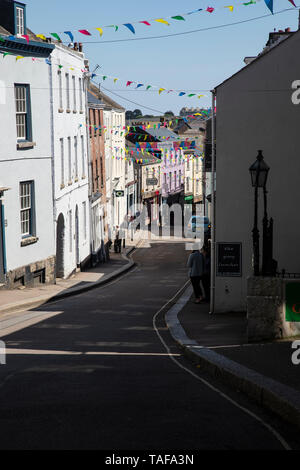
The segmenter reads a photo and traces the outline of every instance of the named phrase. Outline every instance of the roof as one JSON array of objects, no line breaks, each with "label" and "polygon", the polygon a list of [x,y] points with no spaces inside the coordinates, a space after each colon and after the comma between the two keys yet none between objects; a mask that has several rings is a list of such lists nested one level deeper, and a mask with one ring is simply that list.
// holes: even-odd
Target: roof
[{"label": "roof", "polygon": [[99,107],[104,107],[104,105],[103,101],[96,96],[96,94],[95,94],[89,90],[87,91],[88,99],[88,103],[89,105],[93,105]]},{"label": "roof", "polygon": [[280,47],[296,35],[300,34],[300,30],[297,30],[297,31],[289,33],[289,35],[282,40],[275,44],[271,47],[270,48],[266,48],[256,57],[249,63],[243,67],[238,71],[226,79],[218,85],[214,87],[215,90],[223,85],[234,77],[243,72],[250,67],[255,63],[260,60],[264,58],[267,54],[272,54],[273,51],[279,47]]},{"label": "roof", "polygon": [[163,126],[162,126],[158,129],[157,127],[156,129],[152,128],[147,129],[146,132],[154,137],[159,140],[164,140],[163,137],[167,138],[169,137],[168,141],[169,140],[178,140],[178,135],[173,132],[167,128]]},{"label": "roof", "polygon": [[90,91],[91,91],[98,96],[99,100],[106,105],[106,107],[118,110],[124,112],[125,110],[125,108],[124,108],[105,94],[94,84],[92,83],[90,83],[89,87]]}]

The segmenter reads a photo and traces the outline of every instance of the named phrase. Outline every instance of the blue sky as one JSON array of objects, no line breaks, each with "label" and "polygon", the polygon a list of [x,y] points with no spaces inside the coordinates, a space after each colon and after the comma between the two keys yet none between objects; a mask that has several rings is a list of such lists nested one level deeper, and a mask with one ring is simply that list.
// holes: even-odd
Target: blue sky
[{"label": "blue sky", "polygon": [[[187,0],[183,2],[178,0],[164,1],[153,0],[146,2],[139,0],[113,0],[109,2],[101,0],[52,0],[48,2],[41,0],[23,0],[27,5],[27,24],[36,33],[46,34],[68,30],[89,29],[94,35],[89,39],[78,33],[75,40],[88,41],[84,45],[84,51],[92,66],[98,64],[102,66],[100,74],[117,77],[121,80],[115,84],[110,79],[102,83],[104,87],[131,101],[136,101],[136,105],[107,93],[127,109],[141,108],[144,113],[159,114],[145,108],[149,107],[161,112],[172,110],[177,114],[183,106],[210,106],[210,95],[209,90],[244,66],[243,57],[255,55],[261,51],[267,40],[269,31],[290,27],[294,31],[298,26],[298,10],[296,9],[239,25],[166,38],[118,42],[114,43],[104,42],[119,39],[134,39],[182,32],[245,20],[270,13],[263,0],[258,0],[256,4],[246,6],[242,4],[248,0],[211,0],[205,1]],[[102,39],[94,28],[112,24],[130,23],[135,21],[179,15],[200,8],[205,10],[209,5],[216,10],[211,14],[205,11],[188,16],[185,21],[170,21],[170,26],[151,23],[151,26],[137,25],[135,36],[126,27],[120,27],[117,33],[113,28],[105,28]],[[164,92],[159,95],[157,91],[135,91],[134,88],[126,89],[127,80],[178,90],[196,90],[205,95],[202,99],[182,97],[178,97],[178,93],[168,93]],[[274,0],[274,13],[292,7],[288,0]],[[234,5],[233,13],[223,6]],[[99,40],[99,44],[87,43]]]}]

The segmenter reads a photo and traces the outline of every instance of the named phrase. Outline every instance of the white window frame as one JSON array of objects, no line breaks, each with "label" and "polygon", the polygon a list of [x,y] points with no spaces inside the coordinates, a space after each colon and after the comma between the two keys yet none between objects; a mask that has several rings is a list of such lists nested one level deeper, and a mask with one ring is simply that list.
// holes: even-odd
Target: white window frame
[{"label": "white window frame", "polygon": [[16,28],[17,36],[21,36],[25,34],[25,24],[24,8],[16,6]]},{"label": "white window frame", "polygon": [[60,140],[60,148],[61,166],[61,185],[64,186],[65,178],[65,171],[64,154],[64,140],[62,137]]},{"label": "white window frame", "polygon": [[82,79],[83,78],[79,77],[79,91],[80,107],[80,112],[84,111],[83,110],[83,98],[82,94],[83,95],[82,83]]},{"label": "white window frame", "polygon": [[82,161],[82,177],[83,179],[86,175],[85,174],[85,148],[84,137],[85,136],[81,135],[81,145]]},{"label": "white window frame", "polygon": [[73,111],[77,111],[77,105],[76,88],[76,78],[73,74],[72,78],[73,88]]},{"label": "white window frame", "polygon": [[22,238],[29,237],[33,235],[33,208],[34,200],[33,202],[34,192],[33,187],[34,181],[27,181],[25,182],[20,182],[20,218],[21,234]]},{"label": "white window frame", "polygon": [[70,109],[70,83],[69,74],[67,73],[65,74],[66,84],[66,107],[69,111]]},{"label": "white window frame", "polygon": [[77,180],[78,176],[78,140],[77,136],[74,136],[74,150],[75,166],[75,177]]},{"label": "white window frame", "polygon": [[16,119],[17,141],[21,141],[28,140],[29,137],[28,132],[28,121],[29,115],[28,117],[29,112],[28,99],[28,85],[15,84],[15,99]]},{"label": "white window frame", "polygon": [[63,109],[63,101],[62,84],[62,74],[61,70],[58,70],[58,78],[59,94],[59,108],[62,109]]},{"label": "white window frame", "polygon": [[69,226],[69,250],[71,254],[73,250],[73,241],[72,224],[72,210],[69,210],[68,214],[69,214],[68,220]]}]

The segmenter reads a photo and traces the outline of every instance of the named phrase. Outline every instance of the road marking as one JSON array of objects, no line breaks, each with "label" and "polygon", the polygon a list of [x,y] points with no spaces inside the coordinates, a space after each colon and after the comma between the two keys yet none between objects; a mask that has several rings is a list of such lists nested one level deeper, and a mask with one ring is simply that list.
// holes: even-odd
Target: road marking
[{"label": "road marking", "polygon": [[206,380],[200,377],[192,371],[183,365],[176,359],[172,355],[169,348],[160,334],[156,325],[156,321],[157,317],[165,308],[169,304],[173,301],[180,292],[184,290],[187,284],[191,281],[187,281],[182,288],[177,291],[175,295],[158,310],[153,317],[153,327],[157,335],[164,347],[167,352],[170,359],[179,367],[187,372],[195,378],[200,381],[209,388],[238,408],[243,411],[254,419],[267,429],[271,434],[273,434],[283,447],[286,450],[291,450],[291,448],[285,440],[272,426],[267,423],[253,412],[241,405],[217,388],[211,384]]}]

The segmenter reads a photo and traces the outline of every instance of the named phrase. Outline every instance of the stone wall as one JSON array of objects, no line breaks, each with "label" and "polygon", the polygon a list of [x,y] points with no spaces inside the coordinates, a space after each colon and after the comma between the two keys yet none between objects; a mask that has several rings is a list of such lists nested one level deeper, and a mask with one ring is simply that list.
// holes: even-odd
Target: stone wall
[{"label": "stone wall", "polygon": [[269,277],[249,277],[247,280],[247,334],[249,342],[277,339],[300,335],[300,322],[287,322],[285,319],[285,284],[288,282],[296,282],[300,283],[300,281],[294,280]]},{"label": "stone wall", "polygon": [[6,276],[6,283],[4,287],[11,289],[17,288],[22,286],[29,287],[34,287],[37,283],[54,284],[56,280],[55,269],[56,260],[55,256],[51,256],[44,260],[39,261],[25,266],[20,267],[14,270],[8,272]]}]

